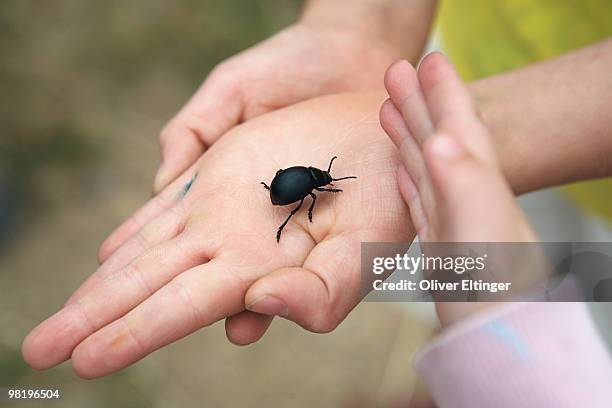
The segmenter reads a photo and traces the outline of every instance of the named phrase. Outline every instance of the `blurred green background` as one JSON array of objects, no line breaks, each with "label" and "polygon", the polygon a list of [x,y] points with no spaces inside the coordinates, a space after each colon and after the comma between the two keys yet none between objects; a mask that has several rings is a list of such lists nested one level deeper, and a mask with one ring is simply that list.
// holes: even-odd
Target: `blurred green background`
[{"label": "blurred green background", "polygon": [[[0,4],[0,272],[0,386],[60,387],[65,397],[54,406],[70,407],[227,406],[348,406],[376,406],[399,396],[408,397],[417,383],[410,366],[411,357],[431,333],[431,326],[387,304],[363,304],[331,335],[315,335],[278,320],[260,343],[242,349],[227,342],[221,322],[159,351],[130,368],[105,378],[86,382],[76,377],[68,363],[44,372],[35,372],[23,363],[19,350],[22,339],[37,323],[61,307],[68,295],[96,268],[96,248],[111,229],[148,199],[158,158],[157,135],[164,123],[175,113],[219,61],[263,39],[295,20],[302,2],[282,0],[81,1],[73,0],[3,0]],[[14,406],[42,406],[46,403],[18,404]]]}]

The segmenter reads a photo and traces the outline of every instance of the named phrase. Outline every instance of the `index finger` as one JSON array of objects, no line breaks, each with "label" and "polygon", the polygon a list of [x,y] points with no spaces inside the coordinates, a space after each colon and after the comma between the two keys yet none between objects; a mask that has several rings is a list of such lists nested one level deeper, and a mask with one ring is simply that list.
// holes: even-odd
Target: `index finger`
[{"label": "index finger", "polygon": [[135,362],[156,350],[218,320],[244,310],[244,295],[248,286],[261,271],[256,267],[236,267],[231,259],[217,259],[191,269],[177,276],[142,303],[125,315],[97,331],[78,345],[72,354],[72,360],[75,371],[83,378],[93,378],[103,376],[119,370]]}]

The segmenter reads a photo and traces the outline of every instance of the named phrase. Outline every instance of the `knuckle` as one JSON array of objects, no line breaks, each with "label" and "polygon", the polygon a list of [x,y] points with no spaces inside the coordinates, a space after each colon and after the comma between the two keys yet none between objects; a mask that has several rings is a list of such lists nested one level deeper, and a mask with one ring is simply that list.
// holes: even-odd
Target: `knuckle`
[{"label": "knuckle", "polygon": [[105,239],[99,247],[97,253],[97,258],[100,265],[105,262],[112,253],[116,245],[116,240],[112,236]]},{"label": "knuckle", "polygon": [[132,323],[131,325],[128,319],[123,318],[119,321],[122,325],[127,336],[133,340],[134,347],[136,347],[136,354],[138,355],[142,354],[146,352],[147,348],[145,341],[139,337],[137,330],[134,327]]},{"label": "knuckle", "polygon": [[227,276],[227,277],[231,282],[231,286],[235,288],[242,293],[246,293],[247,290],[252,280],[245,271],[241,268],[237,266],[227,265],[224,272]]},{"label": "knuckle", "polygon": [[175,197],[172,191],[167,190],[157,195],[153,198],[153,203],[159,210],[164,211],[167,209],[172,207],[175,202]]},{"label": "knuckle", "polygon": [[173,279],[168,286],[172,296],[180,300],[190,312],[192,316],[192,320],[195,327],[202,327],[207,325],[206,315],[196,303],[188,285],[184,284],[181,280],[180,274],[178,278]]},{"label": "knuckle", "polygon": [[318,315],[316,319],[312,323],[312,325],[309,329],[314,332],[323,334],[325,333],[329,333],[336,329],[340,322],[340,321],[333,312],[330,307],[323,309],[322,313]]},{"label": "knuckle", "polygon": [[317,333],[328,333],[334,330],[340,323],[342,319],[338,312],[340,310],[341,300],[341,293],[328,284],[330,283],[325,283],[327,294],[327,298],[324,304],[324,306],[319,308],[318,313],[315,313],[309,329]]},{"label": "knuckle", "polygon": [[135,233],[132,239],[133,239],[134,243],[142,250],[145,250],[149,245],[149,240],[148,235],[149,237],[151,233],[150,230],[147,225]]},{"label": "knuckle", "polygon": [[223,61],[219,63],[210,71],[209,75],[209,79],[214,80],[221,79],[226,73],[229,69],[229,65],[227,61]]},{"label": "knuckle", "polygon": [[164,213],[158,218],[142,227],[138,233],[135,236],[138,240],[139,245],[143,250],[148,248],[155,244],[167,239],[171,239],[180,233],[184,227],[184,218],[182,210],[182,204],[177,204],[176,206],[164,207]]},{"label": "knuckle", "polygon": [[74,304],[74,306],[81,315],[84,323],[87,327],[88,332],[92,333],[101,327],[101,323],[95,318],[87,304],[82,298],[78,298]]},{"label": "knuckle", "polygon": [[233,59],[229,58],[217,64],[211,71],[209,75],[209,79],[217,81],[230,80],[232,76],[234,69]]},{"label": "knuckle", "polygon": [[162,146],[164,146],[172,139],[175,132],[176,125],[174,119],[173,119],[165,125],[162,129],[159,134],[159,141]]},{"label": "knuckle", "polygon": [[186,212],[185,205],[184,201],[179,201],[174,205],[169,205],[167,212],[169,218],[169,222],[173,225],[182,224],[184,219],[186,218]]},{"label": "knuckle", "polygon": [[204,140],[205,136],[208,132],[215,131],[215,121],[207,121],[202,112],[196,111],[192,111],[187,114],[183,120],[183,124],[184,128],[201,140]]},{"label": "knuckle", "polygon": [[145,276],[138,263],[132,262],[126,266],[123,271],[123,275],[129,280],[134,281],[135,283],[145,295],[148,299],[154,292],[151,288],[148,282],[146,281]]}]

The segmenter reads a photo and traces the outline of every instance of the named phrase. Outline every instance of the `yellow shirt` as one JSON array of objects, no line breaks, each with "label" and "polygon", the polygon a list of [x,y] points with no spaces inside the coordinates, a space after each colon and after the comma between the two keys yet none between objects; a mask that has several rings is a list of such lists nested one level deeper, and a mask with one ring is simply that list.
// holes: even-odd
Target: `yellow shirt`
[{"label": "yellow shirt", "polygon": [[[442,0],[438,19],[444,43],[449,54],[464,79],[468,81],[517,68],[597,42],[612,35],[612,0]],[[612,178],[575,184],[562,190],[585,208],[596,212],[612,221]]]}]

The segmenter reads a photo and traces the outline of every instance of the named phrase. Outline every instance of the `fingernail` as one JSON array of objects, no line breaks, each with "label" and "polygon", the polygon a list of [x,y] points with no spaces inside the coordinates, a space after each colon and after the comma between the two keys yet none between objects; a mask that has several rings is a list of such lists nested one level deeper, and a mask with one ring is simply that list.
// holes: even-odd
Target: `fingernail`
[{"label": "fingernail", "polygon": [[246,306],[246,309],[258,313],[268,315],[275,315],[285,317],[288,315],[288,306],[281,300],[273,296],[267,295],[263,295],[250,304]]},{"label": "fingernail", "polygon": [[447,159],[455,159],[459,157],[464,154],[464,150],[462,148],[459,143],[450,137],[445,135],[437,135],[432,139],[430,147],[431,151],[437,156]]}]

